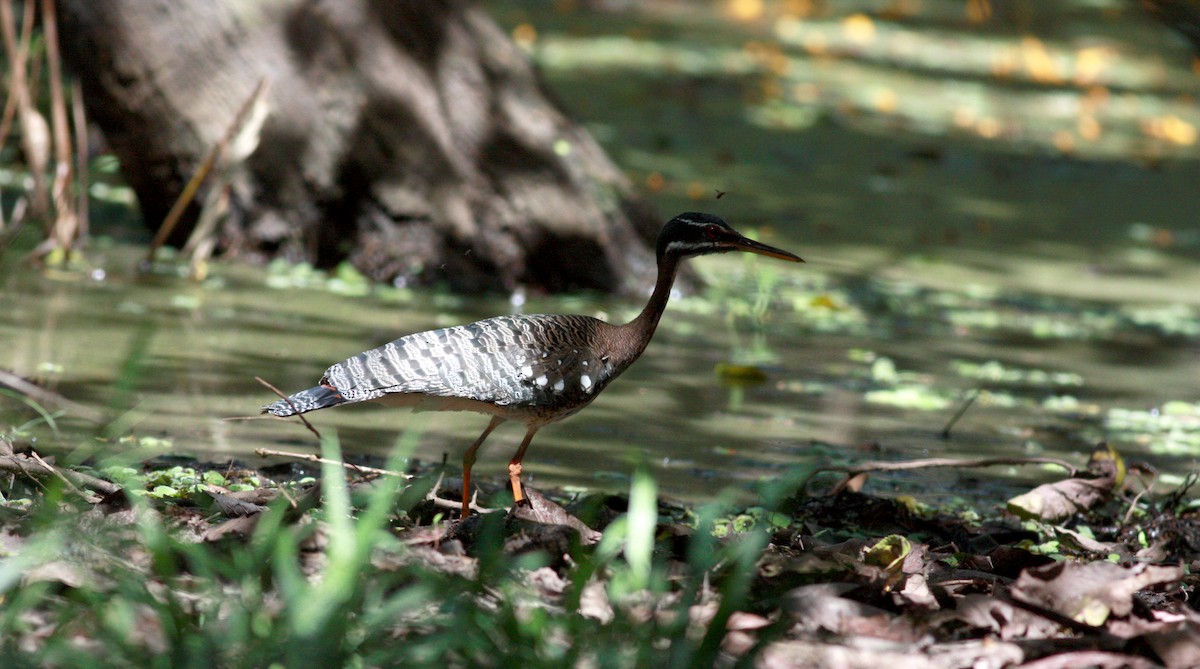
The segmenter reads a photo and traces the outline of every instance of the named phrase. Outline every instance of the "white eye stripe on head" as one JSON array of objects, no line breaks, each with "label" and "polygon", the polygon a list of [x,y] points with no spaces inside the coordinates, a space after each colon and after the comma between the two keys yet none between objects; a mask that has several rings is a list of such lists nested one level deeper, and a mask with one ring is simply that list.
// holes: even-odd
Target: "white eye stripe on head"
[{"label": "white eye stripe on head", "polygon": [[686,250],[696,247],[692,243],[680,241],[673,241],[667,244],[666,250],[669,251],[673,250],[678,251]]}]

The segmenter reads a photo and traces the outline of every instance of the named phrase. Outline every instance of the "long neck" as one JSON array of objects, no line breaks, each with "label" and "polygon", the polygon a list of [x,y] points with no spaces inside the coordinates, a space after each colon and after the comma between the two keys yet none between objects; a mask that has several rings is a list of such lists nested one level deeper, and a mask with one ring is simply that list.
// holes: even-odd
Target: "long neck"
[{"label": "long neck", "polygon": [[636,358],[644,350],[654,333],[668,302],[679,264],[679,258],[671,253],[659,259],[657,281],[647,304],[638,316],[621,329],[626,330],[636,348],[631,357]]}]

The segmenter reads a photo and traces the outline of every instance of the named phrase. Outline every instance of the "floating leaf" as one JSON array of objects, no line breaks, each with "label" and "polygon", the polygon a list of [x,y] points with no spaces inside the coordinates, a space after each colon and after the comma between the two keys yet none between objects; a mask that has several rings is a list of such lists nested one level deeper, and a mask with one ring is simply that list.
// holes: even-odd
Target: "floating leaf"
[{"label": "floating leaf", "polygon": [[728,385],[744,386],[761,384],[767,380],[767,373],[760,368],[752,365],[741,365],[722,363],[718,363],[715,368],[715,373],[722,382]]}]

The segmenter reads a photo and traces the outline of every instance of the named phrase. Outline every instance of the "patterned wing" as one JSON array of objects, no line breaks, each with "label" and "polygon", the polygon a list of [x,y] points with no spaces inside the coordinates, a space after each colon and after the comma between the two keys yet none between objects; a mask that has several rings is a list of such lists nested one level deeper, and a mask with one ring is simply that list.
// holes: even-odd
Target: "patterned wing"
[{"label": "patterned wing", "polygon": [[360,354],[330,367],[321,383],[334,387],[349,402],[370,400],[392,393],[418,393],[432,396],[470,399],[504,406],[557,407],[560,402],[574,402],[581,406],[602,389],[614,374],[606,355],[594,351],[593,344],[600,321],[585,316],[524,315],[499,317],[465,325],[413,334]]},{"label": "patterned wing", "polygon": [[536,407],[556,413],[557,418],[564,417],[587,405],[619,372],[607,351],[598,349],[597,329],[605,326],[600,321],[582,316],[548,316],[545,323],[536,319],[528,325],[530,338],[536,337],[538,345],[513,347],[507,352],[509,361],[517,370],[508,386],[508,395],[517,403]]}]

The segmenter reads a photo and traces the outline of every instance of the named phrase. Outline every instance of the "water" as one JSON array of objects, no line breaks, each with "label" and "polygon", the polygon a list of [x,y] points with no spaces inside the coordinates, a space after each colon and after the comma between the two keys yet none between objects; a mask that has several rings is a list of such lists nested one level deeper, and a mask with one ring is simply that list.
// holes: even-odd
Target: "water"
[{"label": "water", "polygon": [[[649,464],[667,494],[695,501],[726,485],[745,487],[799,465],[935,456],[1050,455],[1081,464],[1094,443],[1107,438],[1129,459],[1147,459],[1175,479],[1195,466],[1200,440],[1196,387],[1200,333],[1200,236],[1189,216],[1200,169],[1186,135],[1148,136],[1168,116],[1200,128],[1200,117],[1177,99],[1197,92],[1185,48],[1148,22],[1071,24],[1080,35],[1103,36],[1132,68],[1112,68],[1110,102],[1084,104],[1101,84],[996,79],[970,72],[934,72],[862,56],[815,56],[803,45],[764,48],[796,33],[768,2],[762,16],[738,23],[728,14],[742,4],[659,5],[613,12],[559,13],[541,5],[493,7],[505,26],[536,25],[535,54],[556,92],[664,212],[705,209],[807,258],[804,267],[733,256],[696,261],[711,287],[700,296],[674,300],[645,356],[581,414],[540,431],[525,462],[532,483],[622,489],[637,462]],[[63,415],[53,431],[14,397],[0,396],[0,427],[33,423],[19,435],[49,452],[128,449],[131,434],[161,452],[256,461],[255,448],[314,452],[314,439],[299,423],[252,418],[274,396],[253,379],[257,375],[288,392],[311,386],[329,364],[403,334],[515,311],[507,297],[461,298],[430,291],[361,290],[357,284],[295,288],[294,276],[222,265],[201,285],[168,272],[136,278],[137,247],[99,242],[91,259],[108,273],[33,273],[10,256],[0,267],[5,317],[0,324],[0,365],[104,415],[97,423]],[[456,462],[488,418],[466,413],[422,414],[363,405],[310,415],[319,430],[336,430],[348,452],[385,454],[405,428],[420,431],[418,458]],[[908,473],[874,479],[875,489],[998,501],[1045,471],[1013,469]],[[587,295],[529,299],[524,312],[570,312],[626,321],[641,304]],[[511,424],[498,430],[481,453],[476,475],[498,482],[523,430]],[[667,67],[642,50],[649,36],[695,57]],[[766,374],[760,382],[738,387],[716,371],[719,365],[751,366]],[[938,435],[967,393],[984,391],[946,441]],[[836,35],[863,29],[844,15],[804,24]],[[1019,92],[1001,118],[1006,136],[988,137],[987,115]],[[636,68],[614,60],[611,40],[632,34],[615,52],[644,58]],[[1049,35],[1044,48],[1077,52],[1070,36]],[[896,25],[876,22],[873,46],[895,38]],[[1098,120],[1103,132],[1094,136],[1082,113]],[[973,125],[952,126],[968,109]],[[949,4],[926,3],[934,17]]]},{"label": "water", "polygon": [[[1040,404],[1047,397],[1068,393],[1101,411],[1111,407],[1147,408],[1190,395],[1196,370],[1194,341],[1167,342],[1158,334],[1121,328],[1099,339],[1043,338],[1004,328],[958,333],[945,313],[970,312],[965,305],[943,307],[961,293],[925,290],[914,296],[904,284],[858,284],[811,267],[779,264],[761,319],[749,316],[755,305],[732,295],[756,294],[770,261],[721,258],[698,262],[714,286],[708,297],[677,299],[645,356],[585,411],[538,434],[526,465],[534,483],[620,489],[637,461],[651,465],[668,495],[697,500],[726,484],[746,485],[800,464],[951,455],[1060,455],[1076,462],[1105,431],[1086,411],[1055,412]],[[405,333],[512,311],[503,300],[468,300],[424,292],[348,296],[314,288],[269,288],[260,270],[222,266],[202,285],[168,275],[141,279],[112,270],[104,280],[55,280],[11,270],[3,280],[11,317],[0,326],[4,366],[106,416],[100,425],[61,417],[58,437],[41,424],[25,434],[50,452],[83,445],[109,452],[129,448],[128,440],[96,440],[95,434],[137,435],[162,452],[250,460],[256,447],[312,453],[315,439],[297,423],[269,419],[229,420],[254,414],[274,396],[253,379],[259,375],[288,392],[312,385],[330,363]],[[311,414],[321,431],[336,430],[348,451],[386,454],[405,428],[421,430],[419,458],[457,460],[488,419],[469,413],[417,414],[367,405]],[[1001,361],[1008,367],[1063,373],[1061,383],[993,382],[946,442],[937,436],[963,393],[981,384],[955,372],[952,360]],[[938,472],[889,477],[877,485],[936,497],[971,492],[979,473]],[[619,300],[577,297],[533,300],[526,311],[583,312],[623,321],[640,305]],[[509,425],[493,435],[477,466],[480,475],[498,477],[523,430]],[[870,393],[920,386],[941,406],[927,411],[867,401]],[[714,370],[728,363],[751,363],[767,373],[762,384],[729,387]],[[1117,440],[1127,457],[1152,456],[1168,472],[1186,468],[1189,456],[1152,454],[1135,440]],[[1075,327],[1114,308],[1068,303],[1055,322]],[[33,412],[5,397],[0,418],[8,426],[32,419]],[[982,301],[1022,319],[1045,313],[1042,303],[1000,307],[992,296]],[[838,319],[816,314],[808,305],[844,302],[840,309],[860,315]],[[109,258],[114,268],[133,266],[136,249],[115,249]],[[1011,485],[1000,471],[991,494],[1000,495]]]}]

